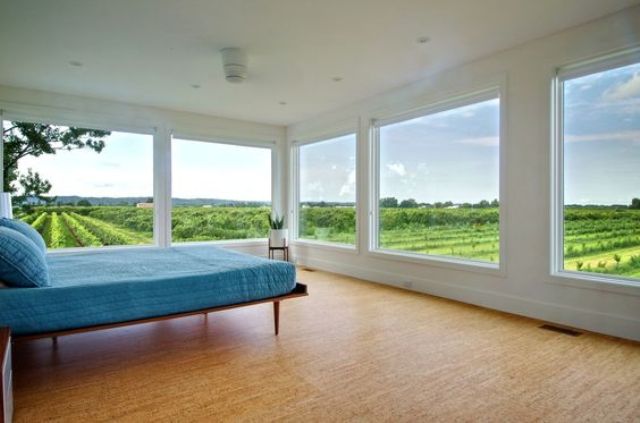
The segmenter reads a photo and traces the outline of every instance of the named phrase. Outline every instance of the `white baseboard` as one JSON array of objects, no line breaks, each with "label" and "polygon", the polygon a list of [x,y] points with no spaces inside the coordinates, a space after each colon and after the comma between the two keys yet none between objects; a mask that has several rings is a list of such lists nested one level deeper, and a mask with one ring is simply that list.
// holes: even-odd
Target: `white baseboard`
[{"label": "white baseboard", "polygon": [[[640,320],[563,305],[533,300],[518,296],[462,286],[444,283],[424,278],[413,277],[326,260],[302,257],[297,256],[297,264],[312,268],[346,275],[369,281],[411,290],[510,313],[581,329],[633,340],[640,341]],[[407,282],[411,283],[411,287],[406,286]]]}]

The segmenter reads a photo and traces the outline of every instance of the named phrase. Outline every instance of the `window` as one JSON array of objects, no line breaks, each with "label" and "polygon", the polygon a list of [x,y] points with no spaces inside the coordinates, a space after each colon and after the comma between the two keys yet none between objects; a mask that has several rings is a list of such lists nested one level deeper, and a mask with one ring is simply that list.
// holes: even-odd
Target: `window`
[{"label": "window", "polygon": [[356,245],[356,134],[350,134],[313,143],[300,145],[298,149],[298,238],[323,242]]},{"label": "window", "polygon": [[153,136],[111,131],[103,131],[36,123],[4,121],[3,190],[13,193],[14,216],[30,224],[42,234],[48,247],[52,249],[75,247],[95,247],[115,245],[153,244]]},{"label": "window", "polygon": [[377,138],[377,218],[373,225],[377,231],[374,238],[375,247],[380,250],[405,254],[461,259],[498,264],[500,255],[499,212],[499,186],[500,102],[496,92],[457,106],[406,119],[376,122]]},{"label": "window", "polygon": [[588,67],[561,70],[558,79],[558,137],[557,154],[559,174],[557,180],[556,240],[558,244],[555,270],[603,278],[627,278],[640,281],[640,63],[611,66],[611,61],[606,69],[607,63],[600,63],[598,68]]},{"label": "window", "polygon": [[271,149],[207,142],[177,139],[172,142],[172,238],[174,242],[229,240],[266,238],[269,230],[268,217],[271,212],[271,167],[272,153]]}]

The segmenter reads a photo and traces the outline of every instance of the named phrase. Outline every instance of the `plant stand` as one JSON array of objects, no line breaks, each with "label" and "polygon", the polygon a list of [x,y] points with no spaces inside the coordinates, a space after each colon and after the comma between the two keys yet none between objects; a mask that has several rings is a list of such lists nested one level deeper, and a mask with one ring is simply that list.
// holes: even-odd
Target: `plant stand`
[{"label": "plant stand", "polygon": [[269,259],[276,259],[276,251],[282,251],[283,260],[288,262],[289,260],[289,252],[288,254],[289,249],[288,245],[286,245],[282,247],[272,247],[270,238],[269,240],[268,247],[268,255]]}]

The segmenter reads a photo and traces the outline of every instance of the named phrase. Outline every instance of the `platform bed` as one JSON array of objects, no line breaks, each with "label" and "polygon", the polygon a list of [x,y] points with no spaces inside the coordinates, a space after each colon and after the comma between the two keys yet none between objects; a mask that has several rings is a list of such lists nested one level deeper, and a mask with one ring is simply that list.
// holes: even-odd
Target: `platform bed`
[{"label": "platform bed", "polygon": [[199,245],[168,248],[149,248],[87,251],[61,254],[50,253],[46,256],[51,286],[36,288],[0,288],[0,326],[10,327],[14,339],[36,339],[124,326],[198,314],[203,314],[245,306],[264,303],[274,303],[274,326],[277,335],[279,327],[279,305],[281,301],[307,295],[306,285],[296,283],[295,265],[287,262],[270,260],[216,247]]},{"label": "platform bed", "polygon": [[275,335],[279,335],[279,320],[280,302],[285,300],[307,296],[309,295],[306,284],[296,283],[295,289],[288,294],[269,298],[230,305],[215,307],[193,311],[173,314],[164,316],[154,317],[109,324],[105,324],[67,330],[27,335],[13,336],[14,341],[19,340],[30,340],[46,338],[52,338],[55,340],[60,336],[69,335],[128,326],[162,321],[177,318],[202,314],[206,314],[243,307],[267,303],[273,303],[273,314]]}]

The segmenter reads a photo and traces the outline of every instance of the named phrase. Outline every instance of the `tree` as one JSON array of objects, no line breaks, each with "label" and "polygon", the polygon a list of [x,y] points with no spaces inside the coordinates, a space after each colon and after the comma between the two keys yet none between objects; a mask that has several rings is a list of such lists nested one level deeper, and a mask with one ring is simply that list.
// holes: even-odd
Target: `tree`
[{"label": "tree", "polygon": [[409,198],[411,199],[406,199],[401,201],[399,205],[400,208],[417,208],[418,206],[418,204],[415,199]]},{"label": "tree", "polygon": [[11,126],[4,131],[3,181],[3,191],[14,193],[18,192],[17,181],[24,191],[15,198],[26,201],[31,195],[44,201],[46,195],[51,189],[51,184],[37,173],[31,170],[25,175],[19,175],[18,164],[21,159],[28,156],[38,157],[43,155],[54,154],[58,151],[88,148],[98,153],[102,151],[105,145],[103,138],[108,136],[111,132],[73,127],[64,127],[45,124],[37,124],[21,122],[11,122]]},{"label": "tree", "polygon": [[86,207],[92,206],[92,204],[86,199],[80,199],[76,204],[77,206],[81,206]]},{"label": "tree", "polygon": [[33,172],[31,168],[29,168],[26,174],[20,175],[18,180],[23,192],[19,195],[15,197],[16,203],[22,203],[26,201],[30,198],[34,198],[45,203],[50,203],[56,199],[44,196],[51,190],[51,185],[49,181],[43,180],[37,172]]},{"label": "tree", "polygon": [[398,202],[397,198],[393,197],[388,197],[384,198],[380,198],[380,207],[386,208],[393,207],[398,207]]},{"label": "tree", "polygon": [[631,204],[629,208],[632,209],[640,209],[640,198],[633,198]]}]

